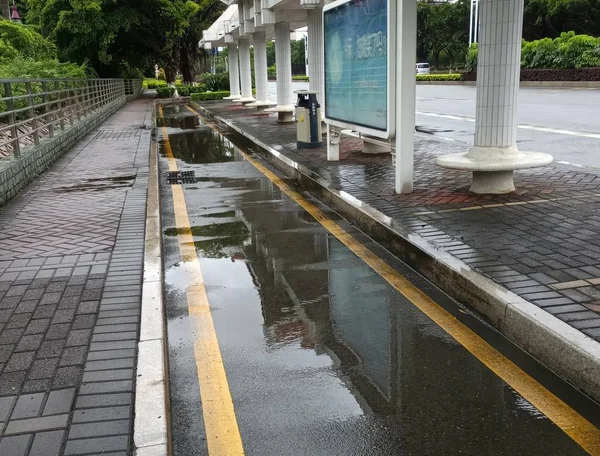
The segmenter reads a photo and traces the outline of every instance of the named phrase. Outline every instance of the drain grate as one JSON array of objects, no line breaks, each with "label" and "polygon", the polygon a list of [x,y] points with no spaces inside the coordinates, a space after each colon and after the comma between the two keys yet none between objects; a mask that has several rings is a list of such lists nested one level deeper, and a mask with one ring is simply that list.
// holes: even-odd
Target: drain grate
[{"label": "drain grate", "polygon": [[169,171],[166,176],[168,185],[196,183],[195,171]]}]

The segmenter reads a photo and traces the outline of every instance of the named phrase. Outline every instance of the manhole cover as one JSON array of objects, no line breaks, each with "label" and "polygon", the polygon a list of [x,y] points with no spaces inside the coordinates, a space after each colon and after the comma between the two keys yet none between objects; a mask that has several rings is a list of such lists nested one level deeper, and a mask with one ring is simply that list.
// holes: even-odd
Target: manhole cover
[{"label": "manhole cover", "polygon": [[171,171],[167,173],[167,184],[171,185],[180,184],[185,184],[196,183],[195,171]]}]

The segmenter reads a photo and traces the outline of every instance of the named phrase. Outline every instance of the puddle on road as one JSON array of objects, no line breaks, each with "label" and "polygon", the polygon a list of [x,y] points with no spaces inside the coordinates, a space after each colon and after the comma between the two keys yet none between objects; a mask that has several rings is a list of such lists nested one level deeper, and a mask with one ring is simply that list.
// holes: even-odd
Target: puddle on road
[{"label": "puddle on road", "polygon": [[[234,400],[244,405],[236,411],[255,455],[262,444],[253,441],[254,434],[275,442],[283,435],[301,440],[304,454],[328,454],[318,442],[328,442],[338,450],[335,454],[356,454],[356,448],[366,448],[371,455],[408,454],[448,454],[449,447],[457,454],[581,454],[571,441],[536,409],[408,301],[301,208],[266,178],[256,178],[251,165],[234,170],[226,161],[243,161],[233,144],[204,125],[195,131],[169,136],[174,156],[190,164],[208,164],[195,170],[210,170],[211,177],[199,177],[197,182],[209,182],[217,185],[197,185],[198,191],[184,190],[194,239]],[[165,272],[170,329],[186,314],[185,291],[191,282],[186,264],[176,260]],[[166,228],[164,244],[174,246],[181,229]],[[177,431],[194,440],[190,422]],[[195,369],[194,360],[180,364],[185,372]],[[297,432],[305,427],[310,438]],[[427,439],[427,452],[423,452],[423,439]],[[172,309],[179,298],[181,309]],[[170,349],[182,350],[181,342]],[[177,333],[172,340],[185,339]]]},{"label": "puddle on road", "polygon": [[86,179],[76,184],[56,187],[52,190],[57,193],[68,193],[84,191],[90,191],[95,192],[121,188],[130,188],[133,186],[136,176],[134,175],[128,175],[124,176],[117,176]]}]

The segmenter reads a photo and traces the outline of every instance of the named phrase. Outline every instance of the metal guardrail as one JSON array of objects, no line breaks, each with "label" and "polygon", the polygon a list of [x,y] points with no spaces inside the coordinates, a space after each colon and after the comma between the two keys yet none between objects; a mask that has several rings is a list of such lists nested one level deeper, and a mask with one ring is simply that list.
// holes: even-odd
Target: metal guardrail
[{"label": "metal guardrail", "polygon": [[77,124],[94,112],[106,106],[120,101],[131,95],[137,95],[141,90],[143,81],[132,79],[0,79],[0,159],[12,156],[18,157],[25,147],[37,145],[44,139],[53,137],[57,133]]}]

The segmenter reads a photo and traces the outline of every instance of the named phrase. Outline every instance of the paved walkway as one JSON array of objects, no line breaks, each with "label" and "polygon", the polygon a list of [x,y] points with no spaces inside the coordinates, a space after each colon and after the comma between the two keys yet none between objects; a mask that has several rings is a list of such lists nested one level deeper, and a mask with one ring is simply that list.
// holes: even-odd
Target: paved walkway
[{"label": "paved walkway", "polygon": [[152,100],[138,100],[128,104],[64,156],[24,192],[0,210],[0,454],[9,456],[109,453],[116,456],[129,454],[133,413],[134,374],[141,290],[150,131],[143,128],[151,123]]},{"label": "paved walkway", "polygon": [[430,135],[417,133],[415,143],[415,192],[408,195],[396,195],[394,191],[394,171],[390,155],[366,155],[361,153],[362,141],[344,136],[341,144],[340,162],[327,162],[325,148],[297,151],[295,143],[295,124],[280,125],[271,117],[225,102],[209,102],[202,105],[266,143],[275,146],[285,155],[315,171],[338,187],[402,223],[439,248],[449,252],[472,267],[600,342],[600,171],[557,164],[541,168],[516,172],[515,180],[517,191],[508,195],[477,195],[469,192],[471,176],[465,172],[443,169],[434,164],[435,156],[466,150],[467,144],[441,140]]}]

